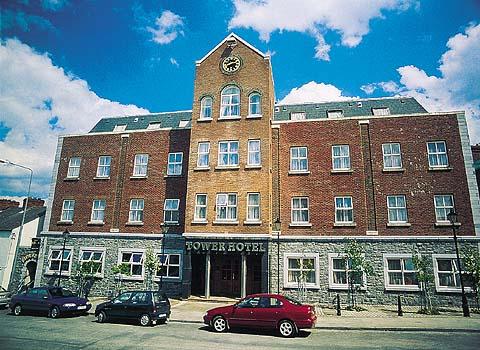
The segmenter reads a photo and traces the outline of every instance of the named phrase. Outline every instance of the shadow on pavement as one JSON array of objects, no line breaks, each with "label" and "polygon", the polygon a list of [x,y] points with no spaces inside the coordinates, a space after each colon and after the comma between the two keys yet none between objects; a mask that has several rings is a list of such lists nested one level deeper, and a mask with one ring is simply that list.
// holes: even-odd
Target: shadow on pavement
[{"label": "shadow on pavement", "polygon": [[[239,334],[247,334],[265,336],[272,336],[281,338],[277,330],[267,329],[262,329],[242,328],[236,328],[232,329],[229,329],[228,333]],[[311,332],[303,330],[300,330],[296,336],[298,338],[306,338],[310,336]],[[201,326],[198,330],[206,331],[212,333],[217,333],[208,326]]]}]

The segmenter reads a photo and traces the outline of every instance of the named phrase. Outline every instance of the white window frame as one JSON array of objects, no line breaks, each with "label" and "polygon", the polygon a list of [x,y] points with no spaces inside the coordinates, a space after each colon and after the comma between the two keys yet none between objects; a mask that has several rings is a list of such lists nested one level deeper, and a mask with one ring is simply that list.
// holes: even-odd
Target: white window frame
[{"label": "white window frame", "polygon": [[[348,268],[345,270],[346,274],[347,283],[346,284],[342,284],[334,283],[333,272],[333,260],[336,259],[342,258],[345,254],[337,253],[328,253],[328,271],[329,289],[334,290],[347,290],[349,289],[348,276]],[[362,276],[363,282],[363,286],[360,287],[361,290],[366,290],[367,288],[367,277],[365,273],[363,272]],[[342,270],[337,270],[340,271],[344,271]]]},{"label": "white window frame", "polygon": [[148,171],[148,167],[149,155],[147,154],[135,154],[134,159],[133,173],[132,177],[147,177]]},{"label": "white window frame", "polygon": [[[262,99],[261,94],[257,92],[254,92],[249,95],[249,113],[247,117],[254,118],[258,118],[262,116],[262,110],[261,105]],[[252,107],[257,104],[259,113],[252,113]],[[258,102],[252,102],[252,98],[258,96]]]},{"label": "white window frame", "polygon": [[285,252],[283,256],[284,268],[283,279],[284,283],[283,288],[298,288],[298,282],[289,282],[288,277],[289,268],[288,259],[314,259],[315,279],[315,283],[305,283],[305,287],[308,289],[320,289],[320,276],[319,253],[313,253],[309,252],[307,253],[303,253]]},{"label": "white window frame", "polygon": [[[248,147],[247,162],[247,166],[254,167],[260,167],[261,165],[261,140],[259,139],[252,139],[248,140]],[[250,157],[252,155],[258,154],[258,159],[259,159],[258,163],[252,163]],[[258,142],[258,151],[254,150],[252,151],[250,148],[251,144],[255,143]]]},{"label": "white window frame", "polygon": [[386,116],[390,115],[390,111],[389,107],[376,107],[372,108],[372,114],[375,116]]},{"label": "white window frame", "polygon": [[[194,222],[207,222],[207,218],[208,212],[207,214],[208,204],[208,195],[205,193],[197,193],[195,197],[194,217]],[[205,208],[205,216],[204,218],[198,217],[197,213],[197,209],[201,209],[199,208]],[[198,197],[200,196],[204,196],[205,198],[205,204],[203,205],[199,205],[198,202]]]},{"label": "white window frame", "polygon": [[[293,146],[291,147],[290,148],[290,164],[289,173],[307,173],[309,172],[308,151],[308,147],[306,146]],[[293,164],[294,160],[298,162],[299,166],[302,162],[302,160],[306,160],[306,168],[304,169],[293,169]],[[300,149],[305,149],[305,156],[303,156],[299,155],[300,151]],[[295,158],[293,155],[293,150],[296,149],[297,151],[297,155]]]},{"label": "white window frame", "polygon": [[[98,160],[96,177],[99,178],[110,178],[111,164],[112,157],[110,156],[99,156]],[[107,163],[104,161],[108,160],[108,164],[104,164]],[[106,170],[108,169],[108,174],[104,174],[107,172]]]},{"label": "white window frame", "polygon": [[[179,207],[180,199],[166,199],[165,198],[163,211],[164,215],[163,222],[167,224],[177,224],[179,223],[180,215]],[[171,212],[170,216],[172,217],[175,214],[173,214],[176,210],[178,218],[176,221],[172,220],[166,220],[167,212]],[[175,209],[169,209],[167,210],[167,201],[171,201],[172,203],[176,203],[175,207],[177,208]]]},{"label": "white window frame", "polygon": [[[238,222],[238,194],[236,193],[217,193],[216,198],[215,213],[216,211],[215,217],[216,217],[215,221],[220,222]],[[222,218],[218,215],[220,214],[219,205],[219,197],[221,196],[227,196],[226,204],[227,205],[221,206],[226,208],[225,212],[226,216],[225,218]],[[235,217],[233,218],[228,218],[228,213],[230,208],[235,208]],[[231,196],[235,196],[235,205],[230,205],[229,202],[229,197]]]},{"label": "white window frame", "polygon": [[[382,144],[383,166],[384,170],[396,170],[403,169],[402,153],[401,148],[401,144],[397,142],[392,142],[390,143],[386,143]],[[400,159],[400,165],[398,166],[393,166],[394,162],[392,160],[392,166],[387,166],[386,158],[391,158],[393,159],[398,158]],[[399,153],[393,153],[392,146],[393,145],[398,145],[399,151]],[[386,146],[388,146],[390,153],[386,153]]]},{"label": "white window frame", "polygon": [[[81,162],[81,157],[72,157],[69,159],[69,163],[67,171],[67,178],[70,179],[78,179],[80,174]],[[78,161],[78,164],[75,163]]]},{"label": "white window frame", "polygon": [[[247,193],[246,220],[247,223],[260,223],[261,221],[261,196],[259,192],[251,192]],[[250,208],[258,208],[258,218],[250,218],[249,211]],[[258,205],[251,205],[249,200],[251,195],[257,195],[258,197]]]},{"label": "white window frame", "polygon": [[306,118],[306,112],[290,112],[290,120],[294,121],[301,120],[305,120]]},{"label": "white window frame", "polygon": [[343,110],[328,110],[327,113],[327,118],[340,118],[344,116],[344,114]]},{"label": "white window frame", "polygon": [[[429,168],[433,169],[437,169],[448,168],[449,166],[448,151],[446,141],[441,140],[437,140],[435,141],[429,141],[426,143],[427,149],[427,155]],[[438,162],[441,156],[441,155],[445,155],[446,160],[446,164],[442,164],[432,165],[430,162],[430,156],[435,156]],[[446,152],[442,152],[438,151],[438,146],[436,145],[440,143],[443,143]],[[435,144],[435,147],[436,151],[431,153],[430,154],[429,144]]]},{"label": "white window frame", "polygon": [[[132,272],[132,269],[133,265],[141,265],[142,267],[142,275],[123,275],[122,273],[122,279],[125,280],[134,280],[141,281],[144,279],[145,273],[145,268],[144,264],[145,260],[145,249],[136,249],[124,248],[120,248],[118,252],[118,258],[117,263],[120,264],[125,263],[130,265],[130,272]],[[141,263],[126,262],[122,262],[122,258],[124,253],[130,253],[132,254],[131,261],[133,258],[133,254],[142,254]]]},{"label": "white window frame", "polygon": [[[67,222],[72,223],[74,218],[75,202],[75,200],[71,199],[64,199],[62,205],[62,210],[60,220],[62,222]],[[71,218],[64,219],[66,211],[67,212],[71,212]],[[73,203],[71,207],[70,206],[67,208],[65,207],[66,203]]]},{"label": "white window frame", "polygon": [[[218,166],[221,167],[238,167],[240,159],[239,150],[240,145],[238,140],[228,140],[224,141],[219,141],[218,144]],[[231,155],[235,155],[236,154],[237,156],[237,163],[231,163],[230,165],[230,159]],[[226,142],[227,146],[227,151],[222,153],[221,148],[221,144]],[[222,157],[223,153],[227,155],[227,164],[222,164]],[[233,144],[234,143],[238,144],[237,145],[237,151],[235,152],[234,153],[231,149],[231,144]]]},{"label": "white window frame", "polygon": [[[461,293],[461,283],[457,287],[445,286],[440,286],[439,273],[437,259],[448,259],[453,260],[452,266],[456,266],[455,274],[458,274],[458,269],[457,262],[455,254],[432,254],[433,267],[435,282],[436,291],[438,292]],[[472,287],[465,287],[465,292],[471,292]],[[462,274],[465,276],[466,274],[464,270],[462,270]]]},{"label": "white window frame", "polygon": [[[199,119],[202,120],[212,120],[213,104],[213,100],[211,96],[203,96],[200,102],[200,115]],[[210,116],[206,116],[206,111],[208,107],[210,111]],[[209,105],[207,105],[207,101],[209,101]]]},{"label": "white window frame", "polygon": [[[197,168],[206,168],[208,169],[210,165],[210,142],[206,141],[204,142],[199,142],[198,144],[198,148],[197,155],[198,153],[197,160]],[[206,165],[201,165],[200,162],[201,157],[206,157],[206,161],[207,159]],[[207,145],[207,151],[201,152],[201,145]]]},{"label": "white window frame", "polygon": [[[293,196],[291,199],[291,220],[290,225],[293,226],[303,226],[310,225],[309,201],[309,196]],[[307,221],[294,221],[294,211],[300,211],[300,213],[306,209],[308,218]],[[300,205],[302,201],[302,199],[306,199],[307,203],[307,207],[294,208],[294,200],[300,200]]]},{"label": "white window frame", "polygon": [[[351,170],[351,166],[350,149],[349,145],[344,144],[342,145],[332,145],[331,151],[332,157],[332,170],[335,171],[346,171]],[[335,165],[335,161],[336,159],[340,159],[341,164],[343,163],[342,161],[343,159],[347,159],[348,165],[348,167],[338,167],[338,169]],[[342,155],[336,156],[334,150],[336,148],[340,148],[340,154],[344,146],[345,148],[346,146],[347,153],[346,155]]]},{"label": "white window frame", "polygon": [[122,132],[126,130],[127,125],[125,124],[119,124],[115,125],[115,126],[113,130],[113,132]]},{"label": "white window frame", "polygon": [[[408,218],[407,201],[406,196],[402,194],[396,194],[394,195],[387,195],[386,197],[387,205],[387,209],[388,223],[397,224],[404,224],[408,223]],[[396,210],[396,211],[404,209],[405,213],[405,217],[406,219],[405,221],[393,220],[391,219],[390,214],[390,210]],[[399,197],[403,197],[405,206],[403,207],[398,206],[392,207],[390,207],[390,203],[389,198],[391,197],[395,197],[395,203],[398,204],[397,202],[398,202],[397,198]]]},{"label": "white window frame", "polygon": [[[354,212],[353,197],[351,196],[336,196],[334,197],[335,217],[335,224],[341,224],[339,225],[346,224],[354,224],[355,220]],[[346,212],[347,211],[351,211],[352,215],[352,220],[350,221],[338,221],[337,218],[337,211],[342,211]],[[344,199],[349,198],[351,202],[351,206],[349,207],[337,207],[337,199],[341,199],[346,200]]]},{"label": "white window frame", "polygon": [[[241,92],[239,87],[235,85],[228,85],[222,89],[221,95],[220,108],[220,115],[219,119],[236,119],[240,118],[241,110],[240,112],[241,102]],[[230,93],[226,94],[226,90],[231,88],[235,88],[238,93]],[[235,95],[236,97],[238,94],[238,103],[231,102],[233,101]],[[237,109],[239,114],[232,114],[232,109]],[[228,98],[228,102],[224,103],[224,98]],[[225,113],[227,109],[230,111],[228,114]]]},{"label": "white window frame", "polygon": [[[453,194],[434,194],[434,199],[433,197],[434,203],[435,217],[436,223],[445,224],[445,223],[450,224],[450,221],[449,221],[447,216],[450,211],[455,211],[455,202]],[[436,198],[439,197],[448,197],[446,196],[451,197],[452,201],[452,206],[445,206],[437,207],[437,203]],[[439,216],[437,214],[437,210],[444,210],[445,212],[445,219],[443,220],[439,220]],[[441,201],[445,202],[444,200]]]},{"label": "white window frame", "polygon": [[161,122],[150,122],[148,126],[147,125],[147,130],[159,130],[161,127]]},{"label": "white window frame", "polygon": [[[106,200],[104,199],[94,199],[92,203],[92,210],[91,212],[90,223],[99,223],[103,224],[105,222],[105,218]],[[103,213],[103,220],[94,219],[95,213],[95,212],[99,212],[102,211]],[[101,207],[95,207],[96,203],[96,202],[100,204],[103,202],[103,208]]]},{"label": "white window frame", "polygon": [[[60,271],[61,265],[61,261],[63,246],[50,246],[49,251],[45,273],[45,275],[58,275]],[[73,246],[65,246],[65,251],[70,251],[68,263],[69,261],[68,271],[62,270],[62,276],[69,276],[71,275],[71,271],[73,258]],[[59,261],[59,269],[57,270],[50,270],[51,262],[52,251],[60,251],[59,258],[60,259],[54,259]],[[63,262],[67,261],[68,260],[64,259]]]},{"label": "white window frame", "polygon": [[[139,223],[143,223],[144,215],[145,200],[142,198],[132,198],[130,201],[128,223],[139,224]],[[135,218],[138,218],[139,215],[138,212],[141,212],[141,216],[142,220],[131,220],[133,211],[137,214],[134,214]],[[132,208],[133,201],[137,201],[137,206],[134,208]],[[138,205],[140,202],[141,200],[142,205],[140,209]]]},{"label": "white window frame", "polygon": [[[167,276],[163,276],[161,280],[174,281],[181,281],[182,279],[183,259],[183,252],[180,250],[169,250],[169,249],[163,251],[163,255],[168,257],[166,258],[167,265],[164,261],[164,267],[166,266],[167,268]],[[179,275],[178,277],[174,277],[168,276],[168,273],[170,266],[179,267]],[[179,255],[179,264],[170,264],[170,256],[173,255]],[[161,266],[161,261],[160,259],[162,255],[162,250],[160,249],[156,249],[155,248],[154,253],[157,257],[159,260],[159,269]],[[160,278],[160,274],[159,276],[156,271],[155,273],[154,280],[159,282]]]},{"label": "white window frame", "polygon": [[[92,261],[93,253],[96,252],[100,252],[102,253],[101,264],[101,269],[100,273],[97,273],[93,276],[99,278],[104,278],[105,264],[106,248],[102,247],[80,247],[78,260],[80,265],[85,261]],[[84,251],[85,252],[92,252],[91,258],[88,260],[84,260],[82,259]]]},{"label": "white window frame", "polygon": [[[183,152],[173,152],[168,154],[167,167],[167,176],[181,176],[183,171]],[[177,157],[180,156],[180,160],[178,162]],[[177,169],[179,165],[180,171],[177,170]],[[173,157],[173,161],[171,161],[171,157]],[[172,171],[171,169],[172,166]]]},{"label": "white window frame", "polygon": [[[417,270],[405,270],[404,267],[405,266],[403,261],[406,259],[412,259],[412,254],[383,254],[384,274],[384,278],[385,290],[398,291],[420,291],[420,284],[414,285],[408,285],[404,284],[400,285],[390,284],[389,273],[390,272],[402,273],[402,280],[404,281],[404,272],[410,273],[412,272],[417,274]],[[398,260],[399,258],[401,261],[401,270],[388,270],[388,260]]]}]

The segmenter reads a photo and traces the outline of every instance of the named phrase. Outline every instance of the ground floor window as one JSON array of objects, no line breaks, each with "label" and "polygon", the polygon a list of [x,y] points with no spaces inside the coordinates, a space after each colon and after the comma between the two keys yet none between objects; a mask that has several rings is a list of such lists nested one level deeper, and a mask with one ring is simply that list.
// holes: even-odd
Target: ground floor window
[{"label": "ground floor window", "polygon": [[80,248],[80,265],[82,270],[87,273],[93,275],[97,277],[103,277],[104,264],[105,250],[101,248]]},{"label": "ground floor window", "polygon": [[[442,292],[459,292],[461,289],[460,276],[457,262],[455,254],[432,254],[433,260],[435,279],[435,283],[437,291]],[[465,278],[467,274],[463,274],[464,287],[469,290],[471,289],[470,278]]]},{"label": "ground floor window", "polygon": [[349,288],[351,278],[354,286],[364,288],[366,285],[366,277],[365,273],[361,272],[350,272],[350,263],[345,257],[340,254],[334,253],[328,254],[329,266],[329,289],[340,289],[345,290]]},{"label": "ground floor window", "polygon": [[308,288],[319,288],[319,255],[316,253],[286,253],[284,256],[284,287],[289,288],[297,288],[302,285]]},{"label": "ground floor window", "polygon": [[[62,247],[51,247],[50,250],[48,260],[48,265],[47,274],[59,274],[61,269],[63,275],[70,275],[72,256],[72,247],[66,247],[63,251]],[[63,259],[62,256],[62,251],[63,253]]]},{"label": "ground floor window", "polygon": [[157,256],[159,261],[160,266],[156,273],[156,277],[160,278],[161,275],[165,278],[180,278],[181,272],[181,254],[175,253],[168,253],[170,254],[164,253],[163,256],[160,252]]},{"label": "ground floor window", "polygon": [[419,288],[416,270],[410,255],[397,255],[393,254],[384,256],[385,280],[385,286],[387,290],[418,290]]},{"label": "ground floor window", "polygon": [[122,277],[125,279],[143,279],[144,269],[143,265],[144,261],[144,251],[139,251],[121,250],[119,258],[119,264],[124,264],[129,266],[129,270],[130,274]]}]

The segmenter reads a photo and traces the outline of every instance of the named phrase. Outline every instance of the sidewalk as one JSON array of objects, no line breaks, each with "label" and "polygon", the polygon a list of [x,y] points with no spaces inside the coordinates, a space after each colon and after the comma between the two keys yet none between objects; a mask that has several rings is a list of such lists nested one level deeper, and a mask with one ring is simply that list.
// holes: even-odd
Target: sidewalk
[{"label": "sidewalk", "polygon": [[[471,332],[480,333],[480,315],[472,313],[472,317],[466,319],[460,315],[447,315],[429,316],[414,314],[406,314],[402,317],[385,314],[371,314],[361,315],[361,312],[354,312],[342,311],[342,316],[336,316],[328,309],[320,309],[317,306],[317,329],[340,330],[370,330],[403,331],[458,332]],[[175,322],[194,323],[203,324],[203,315],[209,309],[221,306],[230,305],[237,301],[236,299],[224,298],[213,298],[209,300],[197,297],[192,297],[186,300],[170,299],[171,303],[171,321]],[[94,313],[96,305],[107,300],[103,298],[90,299],[93,306],[89,313]]]}]

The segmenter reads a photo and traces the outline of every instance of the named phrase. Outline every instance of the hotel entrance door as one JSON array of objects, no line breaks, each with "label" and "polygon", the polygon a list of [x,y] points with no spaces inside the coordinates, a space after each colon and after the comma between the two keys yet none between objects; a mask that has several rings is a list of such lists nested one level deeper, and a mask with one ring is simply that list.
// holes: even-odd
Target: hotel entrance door
[{"label": "hotel entrance door", "polygon": [[211,255],[211,266],[212,270],[211,279],[211,291],[212,295],[235,297],[240,297],[241,293],[241,255],[219,255]]}]

